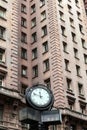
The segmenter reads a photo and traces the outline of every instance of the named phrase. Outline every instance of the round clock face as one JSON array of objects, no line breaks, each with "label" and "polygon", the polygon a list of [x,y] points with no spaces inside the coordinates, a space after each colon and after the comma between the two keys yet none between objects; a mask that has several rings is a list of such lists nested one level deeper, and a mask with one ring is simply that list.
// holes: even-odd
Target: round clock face
[{"label": "round clock face", "polygon": [[36,109],[43,110],[49,108],[53,103],[53,96],[51,91],[45,87],[39,85],[37,86],[31,87],[26,94],[26,97],[28,102],[32,107]]},{"label": "round clock face", "polygon": [[39,88],[34,89],[31,93],[31,100],[35,105],[40,106],[44,106],[50,103],[51,99],[49,94],[48,91],[44,90],[46,89]]}]

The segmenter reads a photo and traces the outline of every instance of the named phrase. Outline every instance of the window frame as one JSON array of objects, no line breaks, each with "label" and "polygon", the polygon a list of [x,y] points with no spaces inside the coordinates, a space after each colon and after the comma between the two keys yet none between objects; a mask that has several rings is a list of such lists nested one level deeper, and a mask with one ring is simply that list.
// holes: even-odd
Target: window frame
[{"label": "window frame", "polygon": [[21,50],[21,58],[27,60],[27,49],[26,49],[22,47]]},{"label": "window frame", "polygon": [[5,52],[6,50],[2,48],[0,48],[0,63],[1,63],[5,64],[6,62],[6,57]]},{"label": "window frame", "polygon": [[44,73],[50,70],[50,66],[49,59],[47,59],[43,61]]},{"label": "window frame", "polygon": [[21,42],[26,43],[27,43],[27,34],[23,32],[21,32]]},{"label": "window frame", "polygon": [[32,51],[32,60],[36,59],[37,57],[37,48],[34,48]]},{"label": "window frame", "polygon": [[46,36],[47,34],[47,25],[46,25],[42,27],[42,37]]},{"label": "window frame", "polygon": [[44,21],[46,18],[46,10],[45,10],[41,12],[41,21]]},{"label": "window frame", "polygon": [[5,19],[6,19],[6,9],[1,6],[0,5],[0,10],[1,14],[0,12],[0,18]]},{"label": "window frame", "polygon": [[66,78],[67,88],[68,91],[72,92],[72,79],[68,78]]},{"label": "window frame", "polygon": [[65,66],[65,70],[69,72],[71,72],[69,68],[70,67],[70,63],[68,59],[64,59]]},{"label": "window frame", "polygon": [[6,28],[5,28],[2,26],[0,26],[0,39],[5,40],[5,36]]},{"label": "window frame", "polygon": [[79,96],[83,96],[84,95],[83,84],[82,83],[78,83],[78,92]]},{"label": "window frame", "polygon": [[81,77],[81,69],[79,65],[76,65],[76,72],[77,76]]},{"label": "window frame", "polygon": [[21,11],[22,13],[26,13],[26,5],[22,4],[21,5]]},{"label": "window frame", "polygon": [[40,0],[40,7],[43,7],[45,4],[45,0]]},{"label": "window frame", "polygon": [[48,41],[46,41],[42,44],[43,48],[43,54],[47,52],[48,52],[49,48],[48,47]]},{"label": "window frame", "polygon": [[32,41],[31,43],[33,43],[37,42],[37,33],[35,32],[31,35]]},{"label": "window frame", "polygon": [[36,26],[36,17],[34,17],[31,21],[31,28],[32,28]]},{"label": "window frame", "polygon": [[21,17],[21,25],[22,27],[26,27],[27,25],[27,20],[25,18]]},{"label": "window frame", "polygon": [[36,12],[36,8],[34,3],[31,7],[31,14],[35,13]]},{"label": "window frame", "polygon": [[38,65],[34,65],[36,66],[33,66],[32,70],[33,72],[33,78],[39,77],[38,76]]},{"label": "window frame", "polygon": [[27,66],[22,65],[21,68],[21,73],[22,77],[27,77]]}]

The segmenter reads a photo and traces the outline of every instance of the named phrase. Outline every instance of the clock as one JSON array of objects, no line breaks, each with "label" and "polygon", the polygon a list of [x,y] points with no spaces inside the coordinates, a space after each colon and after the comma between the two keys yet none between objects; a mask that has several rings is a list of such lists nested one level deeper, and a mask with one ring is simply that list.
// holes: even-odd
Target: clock
[{"label": "clock", "polygon": [[26,93],[25,94],[26,100],[29,106],[33,107],[35,109],[42,110],[46,110],[52,107],[54,101],[54,97],[52,91],[45,86],[40,84],[38,85],[36,85],[32,87],[26,89]]}]

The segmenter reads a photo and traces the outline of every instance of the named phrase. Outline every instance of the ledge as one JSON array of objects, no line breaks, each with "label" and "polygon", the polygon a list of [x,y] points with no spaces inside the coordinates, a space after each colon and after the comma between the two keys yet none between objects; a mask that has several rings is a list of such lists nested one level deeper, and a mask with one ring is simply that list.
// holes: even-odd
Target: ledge
[{"label": "ledge", "polygon": [[65,109],[60,109],[61,113],[64,115],[68,115],[75,118],[86,121],[87,123],[87,115],[85,115],[79,112],[72,110],[71,110],[68,108],[63,108]]},{"label": "ledge", "polygon": [[0,61],[0,67],[7,68],[7,67],[5,63],[6,62],[1,61],[3,62]]},{"label": "ledge", "polygon": [[75,95],[72,90],[69,90],[69,88],[66,92],[74,96]]},{"label": "ledge", "polygon": [[5,86],[0,86],[0,96],[2,94],[6,96],[8,96],[14,98],[20,99],[19,92],[17,90],[4,87]]},{"label": "ledge", "polygon": [[85,99],[84,95],[79,95],[78,97],[83,100],[85,100]]}]

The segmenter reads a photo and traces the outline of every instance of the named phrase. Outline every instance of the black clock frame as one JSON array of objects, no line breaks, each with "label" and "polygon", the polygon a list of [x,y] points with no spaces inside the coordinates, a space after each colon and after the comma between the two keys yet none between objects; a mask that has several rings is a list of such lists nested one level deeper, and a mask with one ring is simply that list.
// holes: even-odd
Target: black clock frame
[{"label": "black clock frame", "polygon": [[[31,87],[26,89],[25,96],[26,102],[28,106],[34,108],[34,109],[42,111],[51,109],[53,105],[54,101],[54,97],[52,91],[48,88],[47,87],[47,86],[40,84],[36,85],[35,85]],[[45,90],[49,93],[50,97],[50,101],[46,104],[42,106],[36,105],[32,102],[31,97],[31,92],[35,89],[37,88],[41,88]]]}]

